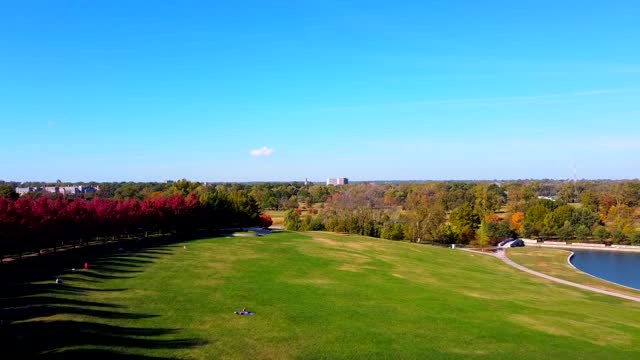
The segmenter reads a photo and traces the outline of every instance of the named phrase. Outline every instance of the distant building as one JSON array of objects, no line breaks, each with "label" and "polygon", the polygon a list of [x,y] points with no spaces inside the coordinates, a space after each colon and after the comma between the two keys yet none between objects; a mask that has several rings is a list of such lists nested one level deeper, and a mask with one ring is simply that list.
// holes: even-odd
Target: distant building
[{"label": "distant building", "polygon": [[349,181],[348,182],[348,178],[328,178],[326,184],[329,185],[336,185],[334,186],[343,185],[347,185]]},{"label": "distant building", "polygon": [[16,186],[15,191],[20,197],[29,193],[41,191],[43,189],[36,187],[17,187]]},{"label": "distant building", "polygon": [[31,193],[40,193],[40,192],[52,194],[59,194],[65,196],[77,196],[85,194],[96,194],[99,190],[99,186],[89,186],[76,185],[72,186],[50,186],[42,188],[43,187],[16,187],[15,190],[18,195],[21,196]]},{"label": "distant building", "polygon": [[62,186],[64,187],[60,187],[59,190],[60,194],[64,195],[65,196],[74,196],[80,193],[81,191],[77,188],[79,187],[71,186]]},{"label": "distant building", "polygon": [[48,193],[52,193],[52,194],[61,192],[60,191],[60,187],[56,186],[48,186],[44,187],[44,192]]}]

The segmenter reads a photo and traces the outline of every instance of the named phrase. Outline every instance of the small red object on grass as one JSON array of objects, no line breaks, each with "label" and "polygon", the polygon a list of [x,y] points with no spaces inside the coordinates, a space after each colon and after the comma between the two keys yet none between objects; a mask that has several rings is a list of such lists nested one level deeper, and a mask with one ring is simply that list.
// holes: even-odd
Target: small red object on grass
[{"label": "small red object on grass", "polygon": [[86,261],[84,264],[84,269],[87,270],[89,269],[89,265]]}]

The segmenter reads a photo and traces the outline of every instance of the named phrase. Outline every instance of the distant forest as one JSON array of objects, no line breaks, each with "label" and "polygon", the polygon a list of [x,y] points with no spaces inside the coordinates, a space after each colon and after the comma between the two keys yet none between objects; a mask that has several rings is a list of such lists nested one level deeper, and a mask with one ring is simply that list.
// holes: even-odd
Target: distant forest
[{"label": "distant forest", "polygon": [[[29,251],[41,246],[100,237],[105,228],[116,229],[110,236],[161,230],[186,231],[189,227],[269,225],[272,221],[266,214],[274,212],[282,214],[286,229],[299,231],[320,230],[426,243],[490,245],[507,238],[524,237],[543,240],[582,241],[629,244],[640,244],[640,181],[587,180],[571,181],[554,180],[411,182],[364,182],[340,186],[298,182],[232,183],[203,183],[181,180],[167,183],[136,183],[130,182],[108,183],[22,183],[0,182],[0,238],[5,254],[21,249],[18,243],[29,243]],[[119,207],[126,203],[134,209],[138,223],[117,225],[101,207]],[[69,196],[41,191],[44,186],[65,186],[66,184],[98,187],[98,192]],[[47,233],[47,225],[58,230],[63,222],[75,230],[57,234],[55,240],[42,241],[37,238]],[[36,214],[24,209],[35,209],[36,204],[63,215],[49,217],[44,209]],[[55,206],[77,210],[84,215],[72,221],[73,213],[55,210]],[[19,197],[16,191],[18,187],[31,187],[37,190]],[[159,210],[154,213],[150,208],[156,206]],[[121,213],[119,219],[127,219]]]}]

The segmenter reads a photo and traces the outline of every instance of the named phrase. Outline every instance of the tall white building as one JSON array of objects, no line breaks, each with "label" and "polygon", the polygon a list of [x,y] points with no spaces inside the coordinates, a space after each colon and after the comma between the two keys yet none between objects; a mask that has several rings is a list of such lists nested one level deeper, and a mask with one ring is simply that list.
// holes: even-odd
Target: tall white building
[{"label": "tall white building", "polygon": [[326,184],[329,185],[347,185],[348,183],[348,178],[328,178]]}]

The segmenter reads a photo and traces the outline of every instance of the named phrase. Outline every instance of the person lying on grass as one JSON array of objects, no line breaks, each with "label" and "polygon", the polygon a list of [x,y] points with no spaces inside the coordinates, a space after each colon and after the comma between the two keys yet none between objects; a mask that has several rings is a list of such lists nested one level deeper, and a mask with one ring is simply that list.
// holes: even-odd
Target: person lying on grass
[{"label": "person lying on grass", "polygon": [[252,315],[255,313],[253,312],[248,311],[246,307],[245,307],[240,311],[235,311],[235,314],[240,315]]}]

